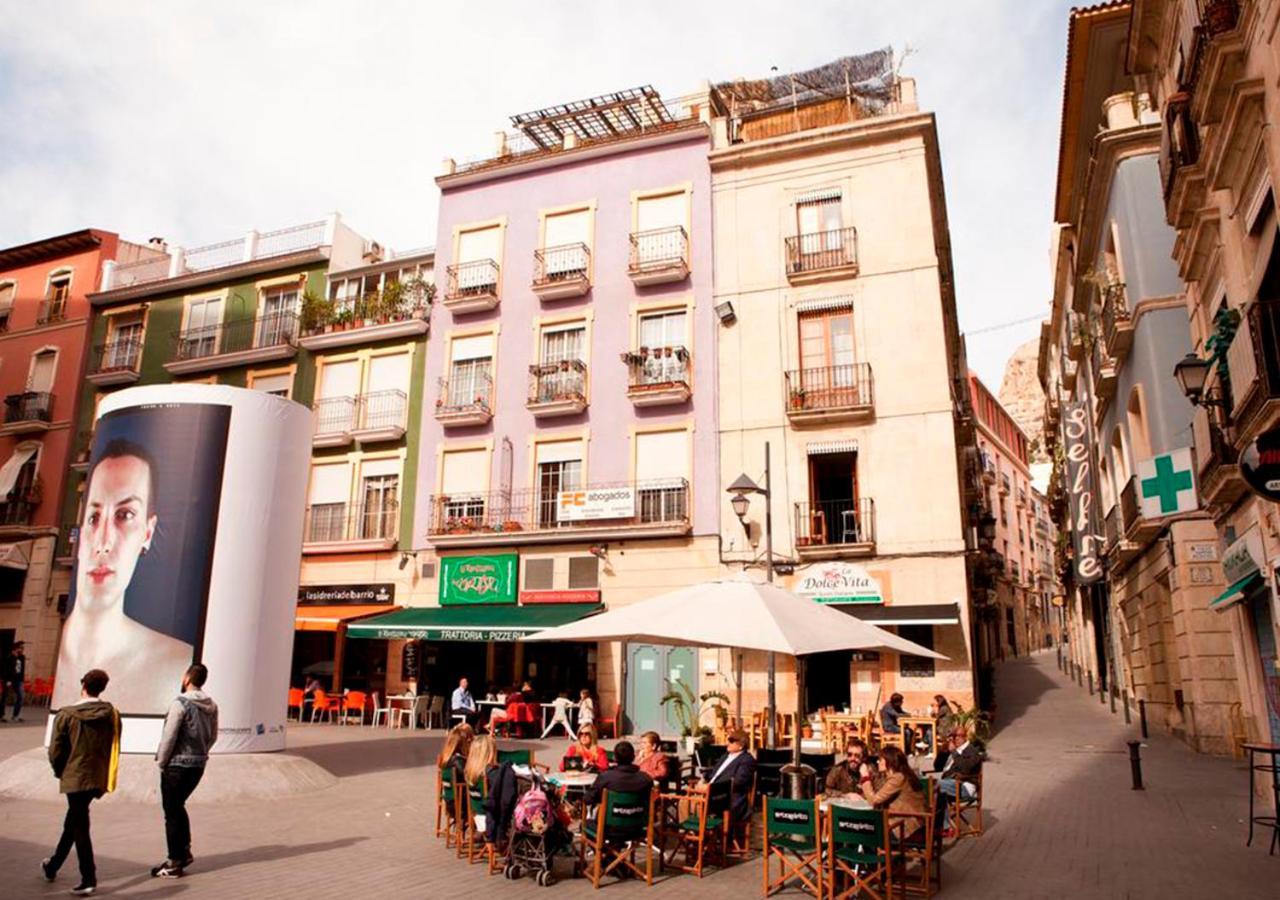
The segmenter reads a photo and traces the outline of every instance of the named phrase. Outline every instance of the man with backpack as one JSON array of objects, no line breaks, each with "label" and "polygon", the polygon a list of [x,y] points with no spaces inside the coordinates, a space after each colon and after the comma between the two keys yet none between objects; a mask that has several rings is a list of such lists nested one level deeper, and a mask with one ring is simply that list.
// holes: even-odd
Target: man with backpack
[{"label": "man with backpack", "polygon": [[53,855],[43,860],[41,866],[44,877],[52,883],[74,844],[81,874],[80,882],[70,893],[79,896],[90,896],[96,891],[96,870],[90,833],[89,805],[92,801],[115,789],[118,768],[121,728],[120,717],[113,705],[98,698],[109,682],[109,674],[99,669],[91,669],[81,678],[81,698],[77,703],[61,708],[55,717],[48,752],[50,762],[68,806],[62,833]]},{"label": "man with backpack", "polygon": [[192,862],[190,823],[185,804],[203,776],[210,749],[218,737],[218,712],[216,704],[202,689],[207,680],[208,670],[203,664],[193,664],[185,673],[182,684],[182,692],[172,703],[167,713],[156,758],[161,771],[161,793],[168,853],[165,861],[151,869],[151,877],[178,878]]}]

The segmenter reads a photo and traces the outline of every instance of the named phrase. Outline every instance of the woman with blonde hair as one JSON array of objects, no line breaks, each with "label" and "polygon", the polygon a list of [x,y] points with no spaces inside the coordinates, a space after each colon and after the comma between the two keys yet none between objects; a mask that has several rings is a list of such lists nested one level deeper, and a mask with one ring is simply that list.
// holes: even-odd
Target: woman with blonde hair
[{"label": "woman with blonde hair", "polygon": [[464,722],[452,728],[448,733],[443,746],[437,758],[437,766],[442,769],[450,767],[460,770],[465,767],[469,751],[474,738],[474,731],[470,725]]},{"label": "woman with blonde hair", "polygon": [[578,741],[570,745],[561,763],[560,770],[565,771],[567,767],[567,761],[574,758],[582,760],[582,768],[590,770],[603,771],[609,767],[607,752],[599,745],[596,730],[592,724],[579,725],[577,732]]},{"label": "woman with blonde hair", "polygon": [[464,770],[464,777],[468,786],[472,787],[484,783],[484,779],[489,769],[497,764],[497,742],[491,735],[479,735],[474,738],[470,745]]}]

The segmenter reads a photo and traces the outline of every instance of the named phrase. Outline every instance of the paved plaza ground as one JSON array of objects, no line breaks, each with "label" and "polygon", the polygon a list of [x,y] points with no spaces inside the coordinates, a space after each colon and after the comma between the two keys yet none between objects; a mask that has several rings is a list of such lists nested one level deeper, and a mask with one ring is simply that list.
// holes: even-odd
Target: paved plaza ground
[{"label": "paved plaza ground", "polygon": [[[1146,792],[1131,791],[1125,741],[1134,731],[1059,672],[1052,654],[1004,664],[997,681],[1001,730],[992,742],[986,778],[987,834],[946,851],[942,897],[1107,897],[1274,897],[1280,877],[1280,856],[1267,858],[1265,837],[1244,848],[1247,772],[1241,763],[1198,756],[1174,741],[1153,737],[1143,751]],[[590,882],[576,881],[541,890],[528,880],[514,884],[458,861],[432,836],[434,771],[427,766],[439,747],[440,734],[319,725],[294,727],[290,752],[305,756],[338,776],[334,787],[285,800],[193,806],[196,863],[181,881],[152,880],[146,870],[163,856],[162,820],[159,808],[111,798],[92,807],[101,895],[148,898],[341,897],[409,898],[466,896],[521,897],[592,893]],[[62,896],[76,882],[73,858],[52,886],[40,880],[37,864],[57,839],[63,808],[58,804],[0,797],[0,898]],[[696,881],[691,875],[663,875],[651,891],[635,882],[608,883],[607,895],[754,897],[761,891],[758,859]],[[32,711],[26,725],[0,725],[0,758],[29,749],[40,742],[39,711]],[[564,740],[529,743],[545,761],[562,753]]]}]

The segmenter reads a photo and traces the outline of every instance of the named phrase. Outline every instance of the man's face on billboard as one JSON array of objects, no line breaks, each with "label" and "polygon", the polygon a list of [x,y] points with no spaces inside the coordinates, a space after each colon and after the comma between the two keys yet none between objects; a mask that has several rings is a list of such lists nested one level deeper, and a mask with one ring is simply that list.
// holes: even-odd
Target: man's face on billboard
[{"label": "man's face on billboard", "polygon": [[100,602],[120,599],[130,582],[139,557],[150,544],[156,522],[155,516],[147,514],[153,500],[150,496],[150,474],[148,464],[134,455],[103,459],[95,468],[87,493],[84,519],[79,540],[78,594],[84,599]]}]

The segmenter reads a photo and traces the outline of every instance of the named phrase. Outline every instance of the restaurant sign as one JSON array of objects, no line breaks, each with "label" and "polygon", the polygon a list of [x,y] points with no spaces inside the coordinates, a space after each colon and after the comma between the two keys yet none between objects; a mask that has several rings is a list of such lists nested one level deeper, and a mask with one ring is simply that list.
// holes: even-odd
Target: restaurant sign
[{"label": "restaurant sign", "polygon": [[1098,581],[1103,573],[1099,556],[1098,515],[1093,505],[1094,496],[1091,450],[1093,443],[1088,411],[1084,402],[1069,402],[1064,404],[1064,422],[1067,486],[1073,536],[1075,579],[1078,584],[1085,585]]},{"label": "restaurant sign", "polygon": [[558,521],[585,521],[630,518],[635,516],[635,492],[632,486],[618,486],[558,492],[557,499]]},{"label": "restaurant sign", "polygon": [[395,583],[379,583],[373,584],[328,585],[300,585],[298,589],[298,604],[303,605],[344,605],[348,604],[357,605],[391,604],[395,597]]},{"label": "restaurant sign", "polygon": [[879,580],[860,565],[848,563],[835,562],[810,567],[800,578],[795,589],[797,594],[824,604],[881,604],[885,602],[884,593]]},{"label": "restaurant sign", "polygon": [[517,579],[518,555],[513,553],[481,556],[449,556],[440,558],[439,599],[441,606],[496,604],[515,604],[517,597]]}]

